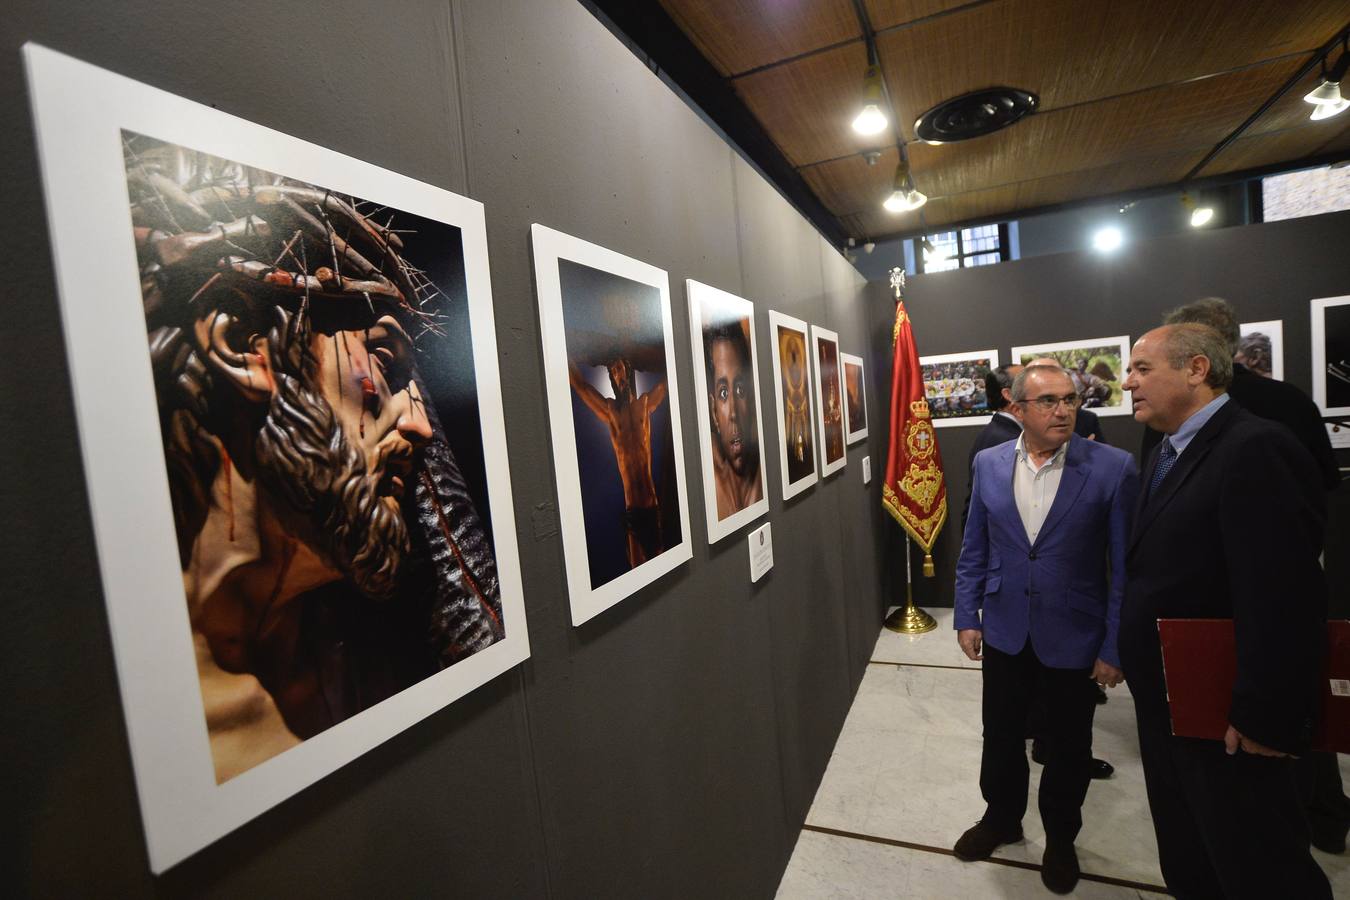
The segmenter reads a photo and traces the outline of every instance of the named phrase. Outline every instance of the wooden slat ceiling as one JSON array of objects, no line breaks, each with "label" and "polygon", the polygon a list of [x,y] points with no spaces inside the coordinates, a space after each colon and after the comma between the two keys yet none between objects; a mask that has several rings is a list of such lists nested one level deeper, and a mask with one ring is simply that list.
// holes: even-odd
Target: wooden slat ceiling
[{"label": "wooden slat ceiling", "polygon": [[[661,5],[739,97],[779,151],[848,234],[863,241],[979,219],[1014,216],[1021,211],[1181,183],[1202,160],[1271,98],[1350,22],[1350,10],[1342,0],[868,0],[662,0]],[[1350,113],[1314,124],[1301,97],[1319,81],[1314,70],[1191,177],[1210,177],[1340,153],[1350,146]],[[913,129],[917,116],[945,99],[994,85],[1021,88],[1040,95],[1038,112],[1010,128],[983,138],[938,146],[916,141]],[[860,137],[849,127],[860,100],[867,51],[861,7],[870,26],[894,116],[893,126],[880,136]],[[889,214],[879,205],[888,193],[903,142],[916,185],[931,198],[920,214]]]}]

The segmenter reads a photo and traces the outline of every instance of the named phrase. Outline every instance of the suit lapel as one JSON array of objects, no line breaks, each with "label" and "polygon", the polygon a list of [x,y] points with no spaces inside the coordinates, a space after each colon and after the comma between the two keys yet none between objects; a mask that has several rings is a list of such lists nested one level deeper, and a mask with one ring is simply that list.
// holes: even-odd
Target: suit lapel
[{"label": "suit lapel", "polygon": [[1179,456],[1173,468],[1159,486],[1156,493],[1147,491],[1147,485],[1151,483],[1161,445],[1152,452],[1148,469],[1148,480],[1145,484],[1129,547],[1132,550],[1154,519],[1178,492],[1193,472],[1197,470],[1237,408],[1236,404],[1230,398],[1199,431]]},{"label": "suit lapel", "polygon": [[1038,534],[1036,544],[1041,544],[1047,535],[1060,521],[1064,519],[1076,501],[1086,482],[1086,462],[1084,458],[1085,451],[1080,444],[1084,439],[1075,434],[1070,440],[1065,455],[1065,464],[1060,476],[1060,483],[1050,510]]}]

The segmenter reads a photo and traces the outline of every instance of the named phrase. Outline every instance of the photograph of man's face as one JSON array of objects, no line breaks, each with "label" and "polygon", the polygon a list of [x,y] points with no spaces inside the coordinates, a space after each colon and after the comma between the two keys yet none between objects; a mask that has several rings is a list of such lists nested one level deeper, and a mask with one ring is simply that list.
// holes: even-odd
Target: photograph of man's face
[{"label": "photograph of man's face", "polygon": [[712,454],[718,520],[725,519],[763,498],[753,362],[750,349],[751,319],[722,309],[704,300],[702,333],[709,414],[709,439]]},{"label": "photograph of man's face", "polygon": [[782,392],[782,420],[781,439],[785,444],[788,478],[790,485],[815,473],[811,403],[808,382],[809,365],[807,357],[807,344],[805,332],[779,324],[775,337],[779,346],[779,376]]},{"label": "photograph of man's face", "polygon": [[682,543],[682,520],[676,480],[674,443],[666,376],[666,340],[661,293],[656,287],[562,258],[558,262],[583,515],[592,590],[599,587]]},{"label": "photograph of man's face", "polygon": [[817,358],[820,368],[819,375],[824,432],[823,437],[826,462],[834,462],[844,455],[843,411],[837,346],[834,341],[817,337]]},{"label": "photograph of man's face", "polygon": [[460,229],[369,202],[307,182],[124,130],[124,161],[144,313],[191,633],[217,783],[226,781],[505,637],[487,494]]}]

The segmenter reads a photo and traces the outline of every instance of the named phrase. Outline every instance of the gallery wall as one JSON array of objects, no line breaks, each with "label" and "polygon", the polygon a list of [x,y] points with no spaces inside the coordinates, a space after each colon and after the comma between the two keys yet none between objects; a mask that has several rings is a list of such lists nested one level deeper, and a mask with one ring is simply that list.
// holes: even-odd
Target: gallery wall
[{"label": "gallery wall", "polygon": [[[341,3],[119,3],[114,16],[87,3],[17,0],[1,24],[5,180],[10,217],[0,419],[8,423],[0,501],[6,627],[0,630],[0,680],[8,692],[0,717],[5,809],[0,862],[16,894],[149,896],[418,895],[433,891],[466,896],[770,896],[776,887],[874,642],[892,585],[885,561],[895,534],[878,505],[890,308],[792,207],[580,4],[569,0],[486,2]],[[149,874],[101,590],[19,48],[29,40],[221,110],[484,202],[513,488],[532,657],[157,878]],[[668,270],[671,281],[694,551],[693,561],[577,629],[569,623],[528,234],[539,222]],[[846,469],[783,505],[776,454],[765,452],[776,568],[752,586],[743,538],[705,544],[684,280],[691,277],[755,301],[761,388],[772,399],[766,313],[771,307],[839,332],[842,349],[868,362],[871,438],[849,448]],[[864,487],[860,460],[870,453],[877,476]],[[765,441],[777,434],[766,399]]]},{"label": "gallery wall", "polygon": [[[1012,346],[1128,335],[1132,341],[1159,324],[1165,312],[1200,297],[1221,296],[1232,302],[1242,321],[1284,320],[1285,380],[1311,393],[1310,299],[1350,295],[1350,269],[1344,262],[1344,248],[1350,245],[1350,213],[1344,212],[1278,222],[1183,233],[1128,243],[1111,256],[1089,251],[1040,256],[1001,264],[912,277],[906,295],[920,353],[931,355],[998,348],[1001,363],[1007,363]],[[919,582],[915,595],[931,605],[950,606],[960,539],[960,513],[968,488],[968,459],[979,425],[937,429],[947,480],[951,518],[936,546],[937,577]],[[1350,488],[1344,482],[1331,498],[1326,564],[1335,607],[1350,613],[1350,569],[1343,549],[1350,544]],[[1144,428],[1126,415],[1101,419],[1107,440],[1137,455]],[[871,283],[874,334],[888,324],[884,284]],[[1350,450],[1336,452],[1340,465],[1350,467]]]}]

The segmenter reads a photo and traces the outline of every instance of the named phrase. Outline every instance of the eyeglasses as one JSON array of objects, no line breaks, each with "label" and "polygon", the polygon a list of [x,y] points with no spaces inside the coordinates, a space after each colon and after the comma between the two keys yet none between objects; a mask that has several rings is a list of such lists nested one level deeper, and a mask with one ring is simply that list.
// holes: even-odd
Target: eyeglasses
[{"label": "eyeglasses", "polygon": [[1066,395],[1062,397],[1050,396],[1050,395],[1019,401],[1027,406],[1034,405],[1042,411],[1048,413],[1054,411],[1062,402],[1069,411],[1077,409],[1081,402],[1081,398],[1077,393]]}]

